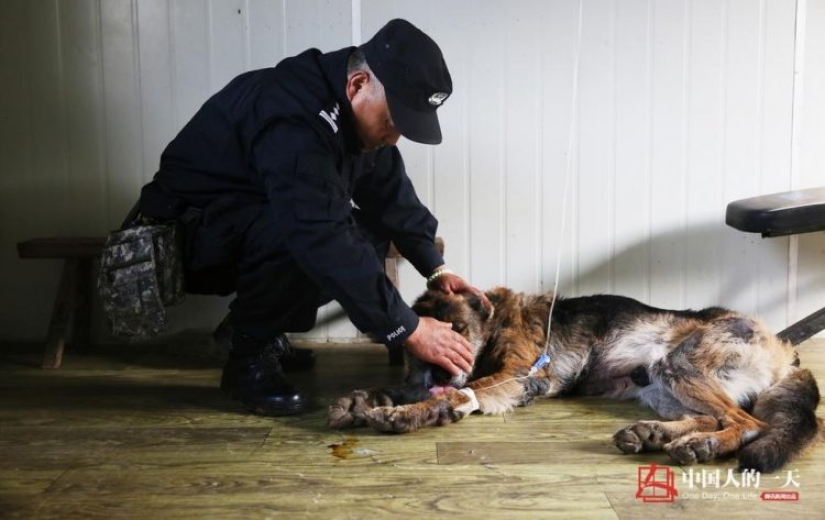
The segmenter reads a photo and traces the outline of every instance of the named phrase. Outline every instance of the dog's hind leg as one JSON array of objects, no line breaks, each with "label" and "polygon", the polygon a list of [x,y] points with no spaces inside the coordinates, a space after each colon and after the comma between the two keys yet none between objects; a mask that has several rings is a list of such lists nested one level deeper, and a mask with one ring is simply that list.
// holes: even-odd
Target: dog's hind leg
[{"label": "dog's hind leg", "polygon": [[712,417],[697,414],[683,405],[659,380],[650,382],[638,392],[638,400],[657,412],[659,416],[672,420],[666,421],[640,421],[628,426],[614,434],[613,439],[618,449],[625,453],[631,454],[652,451],[661,451],[665,445],[678,438],[697,431],[710,432],[718,430],[718,422]]},{"label": "dog's hind leg", "polygon": [[[685,399],[689,395],[699,413],[686,415],[682,419],[673,421],[639,421],[617,432],[613,438],[615,444],[622,452],[629,453],[664,450],[679,464],[689,464],[708,461],[737,451],[742,445],[756,437],[766,427],[762,422],[754,418],[736,406],[721,390],[715,391],[702,386],[712,386],[713,380],[703,380],[699,382],[683,382],[681,392]],[[684,387],[693,387],[687,391]]]},{"label": "dog's hind leg", "polygon": [[[718,418],[713,418],[721,428],[716,431],[705,432],[701,431],[689,433],[672,441],[664,446],[664,450],[677,462],[681,464],[690,464],[712,460],[720,456],[728,455],[735,452],[743,445],[752,440],[766,429],[766,425],[751,416],[731,403],[731,408],[718,412]],[[714,398],[709,395],[709,401]]]},{"label": "dog's hind leg", "polygon": [[614,434],[613,440],[618,449],[625,453],[632,454],[653,451],[662,451],[665,445],[685,435],[696,432],[712,432],[718,430],[718,423],[714,418],[707,416],[686,416],[679,420],[671,421],[639,421],[622,429]]},{"label": "dog's hind leg", "polygon": [[697,368],[699,357],[703,355],[704,371],[711,371],[714,367],[707,361],[715,359],[711,354],[719,356],[720,350],[698,349],[703,346],[701,333],[696,333],[689,337],[663,359],[651,367],[651,379],[657,384],[661,384],[671,399],[675,398],[693,416],[690,422],[677,422],[669,427],[667,423],[658,423],[651,436],[649,426],[642,424],[633,425],[617,434],[616,443],[620,450],[634,452],[639,445],[632,437],[631,432],[640,438],[641,448],[657,449],[659,445],[678,463],[685,464],[708,461],[720,456],[736,452],[740,447],[757,436],[766,428],[765,424],[742,410],[725,391],[716,380]]}]

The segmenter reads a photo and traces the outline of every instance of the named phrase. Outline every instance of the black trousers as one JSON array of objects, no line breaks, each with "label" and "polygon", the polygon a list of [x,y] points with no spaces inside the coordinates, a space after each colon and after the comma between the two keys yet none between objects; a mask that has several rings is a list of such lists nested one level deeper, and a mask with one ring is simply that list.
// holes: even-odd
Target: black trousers
[{"label": "black trousers", "polygon": [[[331,301],[331,297],[308,276],[289,254],[284,237],[273,235],[267,203],[250,204],[247,200],[244,205],[228,203],[225,207],[210,206],[206,211],[188,211],[180,218],[184,239],[184,274],[187,292],[198,294],[236,295],[230,306],[230,321],[235,331],[266,342],[283,332],[306,332],[315,326],[318,307]],[[386,256],[390,241],[388,233],[380,225],[366,219],[360,211],[353,209],[351,229],[363,239],[371,243],[381,261]]]}]

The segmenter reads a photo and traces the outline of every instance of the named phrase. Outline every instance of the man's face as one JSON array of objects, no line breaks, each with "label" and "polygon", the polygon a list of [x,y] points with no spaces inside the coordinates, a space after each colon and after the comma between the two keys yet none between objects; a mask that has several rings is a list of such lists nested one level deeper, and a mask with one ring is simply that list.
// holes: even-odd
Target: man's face
[{"label": "man's face", "polygon": [[371,151],[383,146],[391,146],[396,144],[400,138],[400,134],[394,126],[382,87],[378,82],[364,71],[352,74],[349,78],[347,85],[347,94],[350,101],[358,135],[363,144],[362,152]]}]

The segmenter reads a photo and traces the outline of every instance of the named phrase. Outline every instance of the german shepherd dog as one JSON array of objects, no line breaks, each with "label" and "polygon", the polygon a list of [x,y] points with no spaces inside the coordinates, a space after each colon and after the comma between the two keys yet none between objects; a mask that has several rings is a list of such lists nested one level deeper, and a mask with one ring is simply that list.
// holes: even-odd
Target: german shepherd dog
[{"label": "german shepherd dog", "polygon": [[[477,296],[427,291],[412,307],[418,314],[451,323],[476,348],[473,373],[452,377],[443,369],[409,357],[406,382],[398,387],[357,390],[329,406],[328,425],[335,428],[369,425],[382,432],[410,432],[422,427],[452,423],[477,410],[487,414],[503,413],[538,398],[577,395],[635,399],[654,410],[663,420],[639,421],[616,432],[612,440],[621,452],[665,451],[678,464],[705,462],[724,456],[737,455],[740,468],[768,472],[775,471],[823,436],[824,421],[815,415],[820,397],[816,381],[809,370],[800,368],[797,353],[791,344],[773,335],[760,321],[720,307],[679,311],[654,308],[627,297],[607,295],[553,299],[553,294],[531,295],[497,287],[485,293],[493,307],[486,307]],[[544,352],[550,357],[547,365],[532,368]],[[548,316],[552,304],[554,308],[549,329]]]}]

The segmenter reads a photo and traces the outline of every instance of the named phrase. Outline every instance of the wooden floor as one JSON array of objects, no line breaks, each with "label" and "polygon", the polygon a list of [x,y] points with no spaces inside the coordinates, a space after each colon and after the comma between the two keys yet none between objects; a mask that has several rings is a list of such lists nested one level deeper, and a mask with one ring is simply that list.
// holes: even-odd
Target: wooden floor
[{"label": "wooden floor", "polygon": [[[340,432],[325,428],[325,408],[331,399],[356,388],[390,383],[402,378],[401,369],[388,367],[384,348],[372,345],[318,345],[319,365],[313,373],[293,379],[294,383],[313,392],[318,408],[300,417],[272,419],[245,414],[224,399],[218,388],[223,354],[206,344],[200,349],[122,347],[84,354],[68,352],[61,370],[38,369],[38,352],[15,345],[0,345],[0,518],[426,518],[438,513],[455,518],[594,518],[598,519],[685,518],[704,520],[715,518],[825,518],[825,444],[777,474],[743,476],[735,471],[735,461],[689,467],[669,466],[668,458],[658,455],[624,456],[610,445],[611,434],[628,422],[652,416],[634,404],[595,400],[546,400],[501,417],[472,416],[459,424],[402,435],[385,435],[362,429]],[[802,361],[825,382],[825,340],[808,342],[800,348]],[[796,492],[798,501],[767,501],[759,498],[769,492]],[[638,498],[639,482],[666,485],[669,471],[678,497],[665,488],[645,487]]]}]

